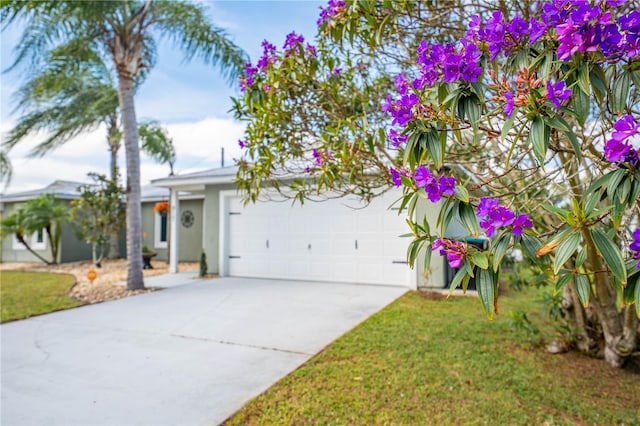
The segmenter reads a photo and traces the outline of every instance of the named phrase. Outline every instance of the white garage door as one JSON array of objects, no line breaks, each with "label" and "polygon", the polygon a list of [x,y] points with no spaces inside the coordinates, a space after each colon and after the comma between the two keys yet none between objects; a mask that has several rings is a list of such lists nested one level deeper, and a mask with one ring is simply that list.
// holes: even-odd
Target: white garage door
[{"label": "white garage door", "polygon": [[398,215],[398,210],[388,208],[400,196],[396,193],[379,197],[366,207],[357,209],[361,204],[354,200],[336,199],[319,202],[307,202],[302,206],[289,200],[282,202],[260,202],[244,207],[240,198],[236,197],[227,198],[223,212],[226,216],[222,260],[229,276],[275,278],[412,286],[412,272],[406,262],[406,249],[410,239],[398,236],[409,232],[404,217]]}]

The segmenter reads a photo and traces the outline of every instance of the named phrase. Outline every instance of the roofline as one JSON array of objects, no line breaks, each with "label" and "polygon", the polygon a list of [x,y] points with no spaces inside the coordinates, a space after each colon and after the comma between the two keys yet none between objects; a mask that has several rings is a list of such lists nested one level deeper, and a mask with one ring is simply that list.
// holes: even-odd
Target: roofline
[{"label": "roofline", "polygon": [[48,194],[53,194],[57,199],[64,200],[75,200],[81,198],[78,196],[67,194],[45,193],[40,194],[22,195],[19,194],[15,196],[10,195],[2,196],[0,198],[0,202],[6,203],[7,202],[16,202],[29,201],[34,199],[41,195]]},{"label": "roofline", "polygon": [[200,177],[177,177],[156,179],[151,181],[151,185],[159,187],[170,188],[175,188],[179,189],[181,187],[207,185],[211,184],[234,183],[236,174],[232,175],[207,177],[198,176]]}]

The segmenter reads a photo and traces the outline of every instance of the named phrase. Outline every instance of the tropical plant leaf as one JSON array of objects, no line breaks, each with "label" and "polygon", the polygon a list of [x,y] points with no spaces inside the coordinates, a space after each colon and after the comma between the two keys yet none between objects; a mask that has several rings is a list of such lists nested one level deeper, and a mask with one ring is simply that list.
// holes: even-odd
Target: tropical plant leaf
[{"label": "tropical plant leaf", "polygon": [[571,257],[578,247],[581,241],[581,235],[578,233],[572,233],[569,237],[562,241],[558,247],[556,252],[556,256],[554,260],[554,272],[557,274],[560,269],[566,262]]},{"label": "tropical plant leaf", "polygon": [[621,282],[625,283],[627,276],[625,264],[619,249],[607,234],[602,231],[594,228],[591,232],[594,242],[598,250],[613,273]]},{"label": "tropical plant leaf", "polygon": [[590,286],[588,278],[584,275],[574,275],[574,283],[576,291],[581,302],[583,306],[587,307],[589,302],[590,294]]},{"label": "tropical plant leaf", "polygon": [[482,303],[484,309],[487,316],[490,320],[494,318],[495,310],[496,288],[493,274],[487,269],[481,269],[477,271],[476,282],[477,291]]}]

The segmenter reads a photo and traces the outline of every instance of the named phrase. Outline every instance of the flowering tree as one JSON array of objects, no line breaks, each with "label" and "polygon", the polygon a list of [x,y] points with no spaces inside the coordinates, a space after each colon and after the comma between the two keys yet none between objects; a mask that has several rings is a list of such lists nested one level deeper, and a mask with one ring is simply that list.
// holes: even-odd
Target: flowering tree
[{"label": "flowering tree", "polygon": [[[370,196],[393,185],[403,188],[402,204],[408,207],[413,239],[408,252],[412,265],[421,251],[426,253],[428,268],[431,251],[441,254],[458,271],[451,285],[465,288],[474,277],[482,305],[490,318],[496,313],[501,265],[507,253],[518,246],[542,271],[542,279],[564,295],[563,307],[575,331],[579,350],[602,355],[610,365],[619,366],[639,348],[640,282],[640,157],[637,140],[640,129],[640,9],[638,3],[619,0],[556,0],[548,3],[524,4],[522,10],[485,10],[479,4],[466,9],[478,13],[469,17],[457,39],[439,40],[428,33],[424,39],[389,35],[404,28],[417,29],[433,11],[409,4],[331,1],[319,19],[319,45],[315,51],[294,34],[289,36],[280,55],[267,43],[260,63],[248,66],[241,82],[246,94],[237,105],[239,116],[250,119],[246,139],[240,142],[247,148],[238,174],[244,187],[254,199],[261,184],[275,177],[264,170],[283,170],[301,177],[292,186],[300,200],[310,193],[330,189]],[[488,237],[488,249],[480,249],[460,239],[444,238],[444,232],[453,220],[465,226],[468,237]],[[415,206],[420,199],[440,204],[440,215],[434,225],[415,215]],[[385,58],[398,70],[392,89],[378,65]],[[396,43],[382,46],[384,37]],[[411,62],[405,60],[404,51],[410,52]]]}]

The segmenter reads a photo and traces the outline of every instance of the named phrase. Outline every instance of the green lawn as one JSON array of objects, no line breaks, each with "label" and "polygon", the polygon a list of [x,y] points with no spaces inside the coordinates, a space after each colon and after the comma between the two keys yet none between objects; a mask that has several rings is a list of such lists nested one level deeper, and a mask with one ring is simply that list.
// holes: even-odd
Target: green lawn
[{"label": "green lawn", "polygon": [[[252,401],[228,421],[228,425],[253,424],[411,425],[482,424],[496,425],[567,424],[640,424],[640,375],[610,368],[601,361],[576,354],[552,355],[546,353],[543,346],[529,341],[509,326],[507,311],[530,308],[532,293],[500,298],[501,315],[492,322],[487,321],[477,299],[463,298],[435,301],[426,299],[416,292],[409,293],[338,340],[309,362]],[[533,321],[541,321],[538,315],[531,315]]]},{"label": "green lawn", "polygon": [[0,273],[0,297],[1,313],[0,322],[16,320],[82,305],[80,301],[70,298],[67,294],[69,290],[75,283],[75,277],[71,275],[43,272],[4,271]]}]

